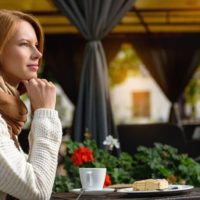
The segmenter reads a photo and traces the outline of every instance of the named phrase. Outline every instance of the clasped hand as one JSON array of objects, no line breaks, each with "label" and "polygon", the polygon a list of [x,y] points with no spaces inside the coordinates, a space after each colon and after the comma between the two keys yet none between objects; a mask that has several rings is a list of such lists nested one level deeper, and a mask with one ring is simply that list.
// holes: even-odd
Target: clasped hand
[{"label": "clasped hand", "polygon": [[25,88],[26,86],[27,93],[29,97],[31,102],[32,108],[34,110],[41,108],[44,108],[55,109],[56,97],[56,89],[55,85],[51,82],[49,82],[45,79],[32,78],[32,79],[23,81]]}]

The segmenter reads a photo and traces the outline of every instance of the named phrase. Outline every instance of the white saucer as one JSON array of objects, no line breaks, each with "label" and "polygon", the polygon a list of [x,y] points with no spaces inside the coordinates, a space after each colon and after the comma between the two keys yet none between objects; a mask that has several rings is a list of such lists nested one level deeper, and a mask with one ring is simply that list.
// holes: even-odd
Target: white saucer
[{"label": "white saucer", "polygon": [[165,189],[148,191],[134,191],[133,188],[118,189],[117,192],[121,193],[125,193],[131,195],[135,195],[133,196],[137,195],[146,196],[157,195],[161,195],[178,194],[183,193],[191,191],[194,187],[195,186],[189,185],[169,185],[169,188]]},{"label": "white saucer", "polygon": [[[113,192],[116,190],[112,188],[104,188],[101,190],[87,190],[82,194],[85,195],[83,194],[88,195],[102,195]],[[75,193],[77,194],[81,194],[80,193],[82,190],[82,188],[76,188],[78,189],[73,189],[69,191]]]}]

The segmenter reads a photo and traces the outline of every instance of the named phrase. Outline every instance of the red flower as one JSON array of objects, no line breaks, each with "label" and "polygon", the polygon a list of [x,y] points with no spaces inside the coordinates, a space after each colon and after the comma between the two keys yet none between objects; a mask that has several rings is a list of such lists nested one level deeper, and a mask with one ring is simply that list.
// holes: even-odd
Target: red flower
[{"label": "red flower", "polygon": [[105,182],[104,183],[104,187],[106,187],[112,184],[110,177],[107,173],[106,175]]},{"label": "red flower", "polygon": [[71,158],[72,161],[75,166],[79,166],[87,162],[91,162],[94,161],[93,152],[87,148],[82,146],[78,148],[74,151],[74,152]]}]

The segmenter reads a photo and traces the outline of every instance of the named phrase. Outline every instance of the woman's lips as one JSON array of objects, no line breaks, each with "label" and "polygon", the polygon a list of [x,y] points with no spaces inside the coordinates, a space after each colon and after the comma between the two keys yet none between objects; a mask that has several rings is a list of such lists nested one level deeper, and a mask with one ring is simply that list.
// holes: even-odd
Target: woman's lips
[{"label": "woman's lips", "polygon": [[28,65],[28,67],[30,70],[35,72],[38,71],[39,67],[38,65]]}]

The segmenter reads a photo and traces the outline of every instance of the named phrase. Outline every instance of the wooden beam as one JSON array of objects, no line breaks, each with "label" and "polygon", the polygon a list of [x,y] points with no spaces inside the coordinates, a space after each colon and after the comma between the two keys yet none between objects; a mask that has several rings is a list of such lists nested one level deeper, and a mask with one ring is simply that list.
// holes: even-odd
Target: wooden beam
[{"label": "wooden beam", "polygon": [[200,0],[137,0],[135,4],[136,8],[155,9],[181,9],[200,8]]},{"label": "wooden beam", "polygon": [[38,20],[39,20],[41,24],[60,24],[67,25],[71,25],[71,21],[68,19],[66,17],[57,15],[58,16],[48,16],[44,15],[46,16],[36,16]]},{"label": "wooden beam", "polygon": [[64,34],[62,33],[69,34],[80,34],[79,32],[75,27],[71,26],[43,26],[44,32],[46,34]]},{"label": "wooden beam", "polygon": [[149,28],[151,31],[152,32],[159,32],[174,33],[182,32],[187,33],[193,33],[193,32],[195,33],[200,32],[200,25],[194,26],[190,25],[192,26],[178,25],[180,26],[166,25],[164,26],[149,26]]},{"label": "wooden beam", "polygon": [[19,10],[30,12],[39,11],[56,11],[58,10],[54,5],[52,1],[53,0],[0,0],[0,8],[6,9],[10,9]]}]

